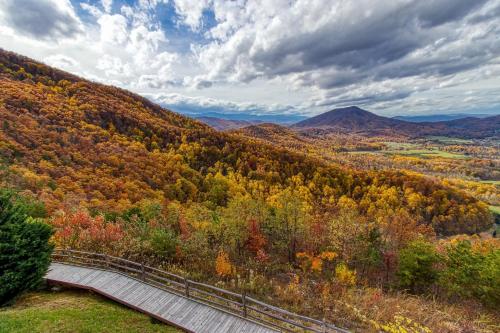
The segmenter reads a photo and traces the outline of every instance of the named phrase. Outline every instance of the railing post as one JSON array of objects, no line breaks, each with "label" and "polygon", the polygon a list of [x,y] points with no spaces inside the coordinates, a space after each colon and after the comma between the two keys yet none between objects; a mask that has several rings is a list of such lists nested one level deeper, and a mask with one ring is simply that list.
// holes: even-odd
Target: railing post
[{"label": "railing post", "polygon": [[323,332],[326,333],[328,333],[328,328],[325,320],[323,318],[322,324],[323,328]]},{"label": "railing post", "polygon": [[190,298],[188,297],[190,297],[189,290],[189,281],[185,276],[184,280],[185,284],[185,291],[186,297]]},{"label": "railing post", "polygon": [[247,291],[243,290],[242,294],[241,298],[242,297],[243,314],[244,319],[245,318],[247,317],[247,313],[246,298],[246,292]]},{"label": "railing post", "polygon": [[109,258],[107,254],[104,254],[105,266],[108,270],[110,267],[109,262]]},{"label": "railing post", "polygon": [[143,263],[141,263],[141,278],[144,282],[146,278],[145,273],[145,268]]}]

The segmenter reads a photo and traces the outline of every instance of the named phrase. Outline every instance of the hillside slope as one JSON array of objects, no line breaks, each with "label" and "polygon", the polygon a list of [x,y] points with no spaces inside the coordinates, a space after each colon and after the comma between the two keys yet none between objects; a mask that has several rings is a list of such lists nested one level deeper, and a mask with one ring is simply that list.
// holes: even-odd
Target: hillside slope
[{"label": "hillside slope", "polygon": [[485,118],[493,116],[490,114],[474,114],[458,113],[456,114],[438,114],[432,115],[400,116],[396,116],[392,118],[395,119],[412,122],[434,122],[447,121],[467,118],[471,117],[478,118]]},{"label": "hillside slope", "polygon": [[[0,137],[1,179],[4,186],[11,186],[31,192],[45,203],[49,212],[65,207],[83,206],[93,210],[120,212],[129,209],[142,200],[193,202],[208,202],[213,206],[225,206],[230,197],[242,192],[266,198],[281,189],[301,183],[307,186],[311,202],[318,212],[327,212],[332,209],[327,203],[346,195],[361,203],[360,214],[367,214],[372,204],[385,200],[382,191],[389,189],[401,195],[392,204],[394,208],[405,207],[423,223],[432,224],[438,233],[474,232],[489,225],[490,217],[487,207],[473,198],[427,179],[398,172],[358,172],[329,165],[304,155],[277,148],[236,135],[216,132],[204,124],[162,108],[135,94],[113,87],[93,83],[3,50],[0,54]],[[409,195],[414,192],[420,193],[421,197],[418,207],[408,205]]]},{"label": "hillside slope", "polygon": [[[198,199],[203,190],[203,175],[210,172],[225,171],[229,166],[233,171],[259,179],[266,179],[271,183],[284,181],[289,177],[300,172],[311,175],[317,163],[299,155],[262,145],[254,146],[236,137],[217,132],[200,122],[162,108],[139,96],[118,88],[93,83],[9,52],[0,52],[1,144],[0,155],[6,164],[16,164],[11,168],[13,179],[20,187],[27,186],[37,190],[48,186],[50,194],[59,196],[56,201],[65,194],[74,194],[77,200],[89,201],[95,199],[102,201],[110,200],[110,207],[122,200],[125,206],[146,197],[164,197],[181,200]],[[273,175],[269,178],[266,171],[273,171]],[[32,181],[27,181],[28,175],[33,176]]]}]

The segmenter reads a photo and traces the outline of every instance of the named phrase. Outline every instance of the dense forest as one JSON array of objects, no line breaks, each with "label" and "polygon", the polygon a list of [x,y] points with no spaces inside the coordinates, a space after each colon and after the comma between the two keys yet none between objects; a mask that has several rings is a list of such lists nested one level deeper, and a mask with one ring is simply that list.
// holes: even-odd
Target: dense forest
[{"label": "dense forest", "polygon": [[[358,169],[250,138],[239,133],[220,133],[199,122],[162,108],[144,98],[124,90],[91,82],[12,53],[0,51],[0,179],[3,187],[14,188],[38,204],[35,216],[44,218],[55,227],[54,241],[57,246],[87,249],[145,260],[157,265],[191,274],[193,278],[215,281],[229,288],[243,288],[256,295],[266,295],[274,301],[300,312],[321,313],[345,326],[380,327],[380,322],[401,326],[393,313],[369,318],[368,300],[382,299],[380,292],[395,289],[418,293],[441,289],[456,297],[464,297],[488,306],[498,301],[497,289],[483,291],[472,287],[466,296],[458,290],[465,286],[454,279],[453,265],[440,267],[443,279],[434,278],[434,267],[440,257],[451,262],[459,256],[470,255],[477,261],[477,270],[488,284],[495,258],[489,251],[495,243],[484,243],[473,236],[461,236],[451,241],[436,242],[436,237],[464,234],[473,235],[492,227],[493,219],[487,205],[454,185],[416,173],[397,170]],[[429,272],[433,277],[425,285],[418,272],[404,273],[403,268],[411,266],[413,252],[429,257]],[[441,318],[425,323],[439,328]],[[406,309],[403,316],[411,316],[411,309]],[[356,286],[366,288],[361,295]]]}]

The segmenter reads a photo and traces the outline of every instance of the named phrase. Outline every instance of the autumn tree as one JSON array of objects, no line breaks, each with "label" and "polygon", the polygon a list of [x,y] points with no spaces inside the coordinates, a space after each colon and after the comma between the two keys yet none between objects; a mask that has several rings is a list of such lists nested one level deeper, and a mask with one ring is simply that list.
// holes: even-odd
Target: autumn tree
[{"label": "autumn tree", "polygon": [[230,261],[228,255],[224,250],[220,250],[217,256],[215,263],[215,269],[218,276],[225,278],[230,277],[233,273],[233,266]]},{"label": "autumn tree", "polygon": [[273,241],[276,248],[285,251],[289,263],[294,263],[296,260],[296,256],[300,243],[303,239],[306,224],[310,216],[311,205],[308,201],[309,197],[309,192],[305,186],[300,185],[295,187],[289,187],[279,192],[269,200],[274,209],[274,223],[271,228],[273,233]]}]

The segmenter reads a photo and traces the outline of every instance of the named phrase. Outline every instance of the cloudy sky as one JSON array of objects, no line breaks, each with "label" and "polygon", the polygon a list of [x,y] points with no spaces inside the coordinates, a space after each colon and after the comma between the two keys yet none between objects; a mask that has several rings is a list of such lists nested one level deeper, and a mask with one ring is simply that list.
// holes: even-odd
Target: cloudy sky
[{"label": "cloudy sky", "polygon": [[341,106],[356,105],[383,115],[402,115],[469,112],[500,113],[500,0],[244,0],[0,0],[0,47],[20,53],[92,80],[122,87],[144,95],[177,111],[196,113],[210,112],[266,114],[313,115]]}]

